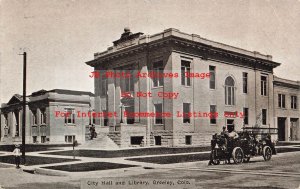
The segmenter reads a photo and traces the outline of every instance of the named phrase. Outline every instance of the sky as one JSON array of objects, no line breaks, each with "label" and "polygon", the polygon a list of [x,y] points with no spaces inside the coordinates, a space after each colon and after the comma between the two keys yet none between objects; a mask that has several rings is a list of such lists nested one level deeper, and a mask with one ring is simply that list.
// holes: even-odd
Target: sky
[{"label": "sky", "polygon": [[133,33],[140,32],[149,35],[161,32],[168,28],[176,28],[183,32],[190,34],[194,33],[211,40],[253,51],[258,51],[264,54],[269,54],[273,56],[273,60],[283,64],[274,70],[275,75],[292,80],[300,80],[300,0],[189,0],[45,0],[0,0],[0,103],[6,103],[16,93],[22,94],[22,84],[23,58],[20,54],[25,50],[27,53],[27,95],[42,89],[49,90],[56,88],[94,92],[93,80],[88,76],[93,69],[84,63],[93,59],[94,52],[102,52],[112,45],[112,41],[119,39],[124,27],[129,27]]}]

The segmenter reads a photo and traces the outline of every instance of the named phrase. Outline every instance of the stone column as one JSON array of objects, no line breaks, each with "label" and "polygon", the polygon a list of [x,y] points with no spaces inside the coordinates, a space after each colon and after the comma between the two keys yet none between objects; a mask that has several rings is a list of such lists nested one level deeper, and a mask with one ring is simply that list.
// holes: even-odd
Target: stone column
[{"label": "stone column", "polygon": [[290,130],[291,126],[291,121],[289,115],[286,119],[286,131],[285,129],[286,133],[286,141],[291,141],[291,134]]},{"label": "stone column", "polygon": [[[113,77],[111,78],[107,78],[108,86],[108,97],[107,95],[108,100],[108,104],[107,111],[109,112],[113,112],[117,111],[115,109],[115,97],[116,99],[115,92],[115,78]],[[108,125],[111,126],[115,126],[116,122],[116,119],[113,117],[109,117],[109,121]],[[113,72],[115,71],[111,69],[107,71]]]},{"label": "stone column", "polygon": [[10,128],[11,136],[14,137],[15,137],[15,132],[16,134],[15,130],[16,132],[16,119],[15,112],[12,112],[12,122],[11,126],[13,127]]},{"label": "stone column", "polygon": [[[114,119],[116,119],[116,123],[119,124],[121,121],[121,110],[120,106],[122,105],[121,102],[121,79],[119,78],[114,79],[116,80],[115,95],[115,107],[116,113],[118,117],[116,118]],[[124,121],[124,116],[123,118],[123,123]]]},{"label": "stone column", "polygon": [[277,128],[277,135],[271,135],[272,139],[277,140],[278,140],[278,117],[274,117],[274,128]]}]

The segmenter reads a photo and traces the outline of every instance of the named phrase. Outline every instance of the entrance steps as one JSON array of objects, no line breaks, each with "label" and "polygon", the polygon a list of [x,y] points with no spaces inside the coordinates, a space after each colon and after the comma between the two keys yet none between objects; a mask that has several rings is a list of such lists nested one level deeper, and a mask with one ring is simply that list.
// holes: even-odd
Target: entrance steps
[{"label": "entrance steps", "polygon": [[119,132],[112,132],[108,134],[108,136],[113,142],[114,140],[114,142],[116,145],[121,146],[121,133]]},{"label": "entrance steps", "polygon": [[107,135],[107,133],[97,133],[97,138],[93,138],[92,140],[88,139],[85,143],[77,147],[80,149],[96,149],[101,150],[103,149],[108,150],[112,150],[119,149],[118,145],[110,138]]}]

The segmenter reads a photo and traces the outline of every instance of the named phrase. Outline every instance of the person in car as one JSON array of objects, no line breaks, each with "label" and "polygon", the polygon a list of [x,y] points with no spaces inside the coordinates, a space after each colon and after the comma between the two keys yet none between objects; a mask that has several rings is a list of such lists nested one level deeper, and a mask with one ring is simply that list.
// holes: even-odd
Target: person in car
[{"label": "person in car", "polygon": [[234,125],[229,127],[228,125],[228,135],[229,139],[237,139],[239,136],[235,130],[234,129]]}]

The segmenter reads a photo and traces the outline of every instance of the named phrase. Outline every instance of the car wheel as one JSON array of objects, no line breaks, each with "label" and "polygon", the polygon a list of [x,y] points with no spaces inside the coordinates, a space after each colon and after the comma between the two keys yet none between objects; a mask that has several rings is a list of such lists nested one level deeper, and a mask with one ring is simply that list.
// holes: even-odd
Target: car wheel
[{"label": "car wheel", "polygon": [[232,156],[234,163],[239,164],[243,162],[244,156],[243,151],[240,147],[236,147],[233,149]]},{"label": "car wheel", "polygon": [[269,146],[265,146],[263,149],[263,157],[265,161],[269,161],[271,159],[272,155],[272,151],[270,147]]}]

